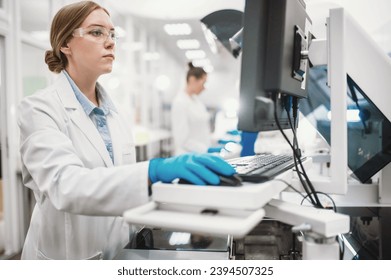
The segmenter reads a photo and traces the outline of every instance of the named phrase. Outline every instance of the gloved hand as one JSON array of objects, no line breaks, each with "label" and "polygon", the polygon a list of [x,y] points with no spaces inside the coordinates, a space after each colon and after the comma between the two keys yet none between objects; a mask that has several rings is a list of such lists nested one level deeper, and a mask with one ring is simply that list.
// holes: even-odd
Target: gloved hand
[{"label": "gloved hand", "polygon": [[234,143],[239,144],[238,141],[233,140],[229,139],[228,140],[224,139],[219,139],[218,142],[218,144],[220,144],[224,145],[228,143]]},{"label": "gloved hand", "polygon": [[221,151],[224,147],[225,146],[212,146],[214,147],[209,147],[207,151],[207,153],[220,153]]},{"label": "gloved hand", "polygon": [[237,136],[237,135],[241,135],[242,132],[236,129],[232,130],[230,130],[226,132],[227,134]]},{"label": "gloved hand", "polygon": [[249,132],[243,131],[241,137],[241,142],[242,148],[240,156],[247,156],[254,155],[255,153],[254,148],[255,142],[257,138],[258,134],[258,132]]},{"label": "gloved hand", "polygon": [[196,185],[207,185],[205,184],[217,185],[221,182],[218,175],[230,176],[236,173],[235,169],[220,157],[214,155],[204,154],[186,154],[169,158],[156,158],[151,160],[149,166],[149,177],[152,183],[159,181],[167,183],[171,182],[177,178],[184,179]]}]

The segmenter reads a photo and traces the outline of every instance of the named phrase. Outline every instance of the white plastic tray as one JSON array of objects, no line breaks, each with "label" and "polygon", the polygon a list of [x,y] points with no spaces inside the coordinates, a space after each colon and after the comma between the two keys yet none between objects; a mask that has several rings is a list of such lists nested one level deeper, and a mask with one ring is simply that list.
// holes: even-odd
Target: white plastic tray
[{"label": "white plastic tray", "polygon": [[153,202],[126,211],[123,216],[127,223],[143,225],[154,227],[159,227],[195,233],[215,235],[220,236],[231,235],[235,237],[240,238],[244,236],[252,230],[263,218],[265,214],[263,209],[252,211],[229,210],[229,209],[222,210],[220,209],[168,204]]},{"label": "white plastic tray", "polygon": [[[253,183],[245,183],[241,186],[237,187],[211,186],[201,186],[182,184],[167,184],[159,182],[154,184],[152,187],[153,191],[153,201],[164,203],[169,203],[200,206],[207,207],[211,207],[219,209],[228,209],[255,210],[261,208],[269,201],[276,196],[288,186],[284,182],[276,180],[272,180],[266,182],[257,184]],[[277,178],[282,179],[290,183],[292,179],[292,171],[290,170],[278,175]]]},{"label": "white plastic tray", "polygon": [[[272,180],[261,184],[245,183],[239,187],[205,186],[200,186],[180,184],[172,184],[156,183],[152,186],[153,190],[152,202],[129,210],[124,213],[124,220],[131,224],[136,224],[190,232],[195,233],[217,235],[231,235],[235,237],[240,238],[247,234],[263,219],[265,212],[262,208],[271,200],[279,195],[287,186],[284,182],[277,180]],[[280,179],[290,183],[292,179],[292,169],[279,175],[276,179]],[[308,165],[311,161],[307,160]]]}]

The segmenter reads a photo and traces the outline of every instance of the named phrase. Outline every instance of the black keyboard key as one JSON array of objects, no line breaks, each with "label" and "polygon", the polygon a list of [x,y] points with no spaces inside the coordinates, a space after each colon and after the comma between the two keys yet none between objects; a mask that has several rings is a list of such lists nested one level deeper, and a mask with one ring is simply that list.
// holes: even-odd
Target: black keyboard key
[{"label": "black keyboard key", "polygon": [[276,155],[265,153],[261,154],[239,158],[231,159],[227,161],[236,169],[238,174],[242,179],[243,181],[254,182],[262,182],[270,180],[285,171],[294,168],[294,160],[292,155]]}]

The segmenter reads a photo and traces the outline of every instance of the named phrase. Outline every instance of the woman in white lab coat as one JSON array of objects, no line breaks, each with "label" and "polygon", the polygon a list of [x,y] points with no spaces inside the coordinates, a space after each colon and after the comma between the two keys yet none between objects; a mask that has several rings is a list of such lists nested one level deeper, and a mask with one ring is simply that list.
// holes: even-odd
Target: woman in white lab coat
[{"label": "woman in white lab coat", "polygon": [[211,147],[212,143],[210,121],[210,116],[204,103],[199,99],[199,95],[203,92],[205,88],[204,86],[207,80],[207,74],[202,67],[194,67],[190,61],[186,79],[186,86],[183,92],[179,92],[174,99],[171,110],[171,122],[175,152],[173,152],[177,155],[189,152],[198,152],[202,153],[211,152],[219,152],[222,147]]},{"label": "woman in white lab coat", "polygon": [[33,190],[36,202],[22,254],[22,259],[112,259],[129,241],[130,228],[120,217],[125,210],[149,202],[150,184],[158,181],[169,182],[176,178],[183,178],[195,184],[219,184],[218,173],[224,174],[233,173],[232,168],[221,159],[192,154],[174,158],[162,159],[153,159],[148,162],[135,163],[135,148],[130,124],[121,115],[97,80],[100,75],[111,72],[115,53],[116,33],[108,11],[91,1],[82,1],[62,7],[52,21],[50,38],[52,49],[46,52],[45,61],[52,72],[59,73],[57,80],[50,86],[24,99],[20,105],[18,122],[20,127],[21,137],[22,174],[25,186]]}]

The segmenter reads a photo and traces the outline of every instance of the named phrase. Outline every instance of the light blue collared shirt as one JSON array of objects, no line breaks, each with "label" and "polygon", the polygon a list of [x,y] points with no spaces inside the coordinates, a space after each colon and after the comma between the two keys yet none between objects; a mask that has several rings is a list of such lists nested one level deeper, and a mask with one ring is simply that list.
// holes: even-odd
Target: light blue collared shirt
[{"label": "light blue collared shirt", "polygon": [[114,105],[103,88],[98,83],[96,84],[97,94],[99,101],[100,107],[95,106],[81,91],[66,71],[63,71],[69,82],[72,88],[77,99],[80,103],[84,111],[88,115],[95,125],[100,134],[113,163],[114,161],[112,142],[109,129],[107,123],[107,115],[112,111],[117,112],[117,111]]}]

